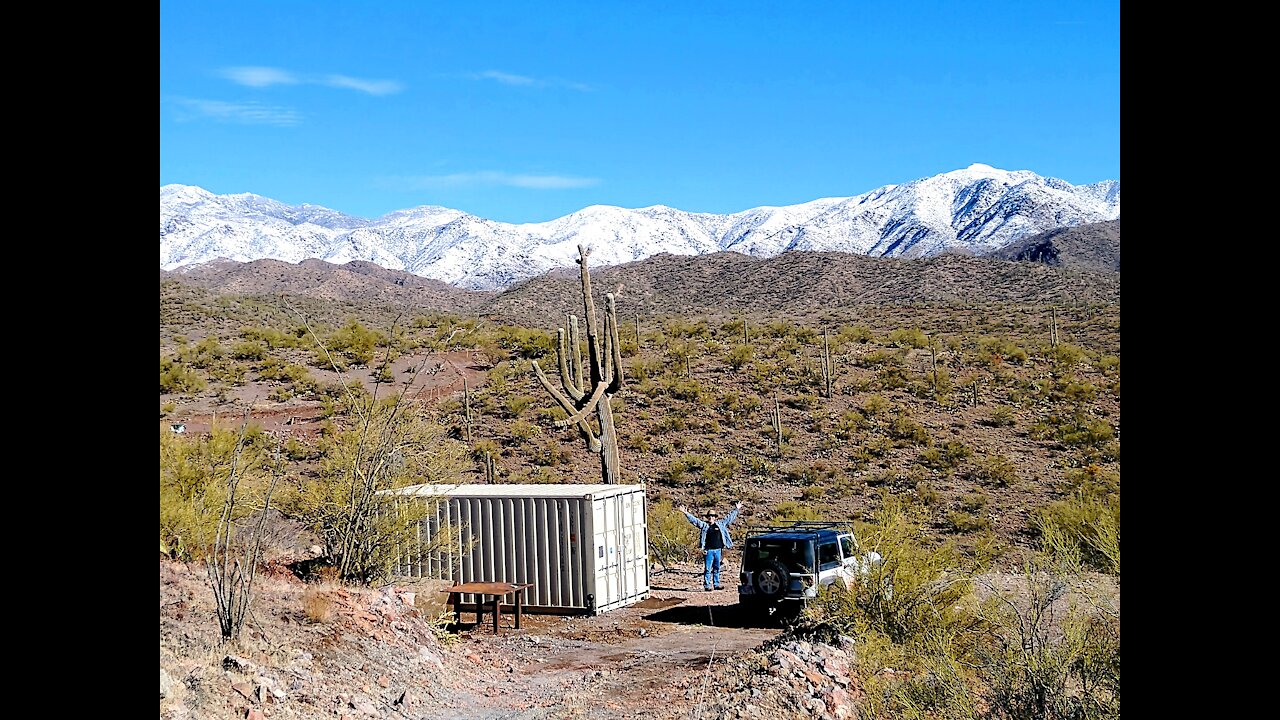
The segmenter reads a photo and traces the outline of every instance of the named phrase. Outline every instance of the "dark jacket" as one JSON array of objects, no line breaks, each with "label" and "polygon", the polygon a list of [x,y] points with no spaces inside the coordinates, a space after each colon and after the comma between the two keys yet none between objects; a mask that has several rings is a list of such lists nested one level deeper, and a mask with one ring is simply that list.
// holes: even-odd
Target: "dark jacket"
[{"label": "dark jacket", "polygon": [[[727,527],[734,522],[739,513],[740,508],[736,507],[724,518],[715,521],[721,532],[725,549],[731,548],[733,544]],[[705,548],[707,532],[710,526],[710,524],[685,511],[686,517],[690,522],[701,530],[701,534],[699,544],[699,548]]]}]

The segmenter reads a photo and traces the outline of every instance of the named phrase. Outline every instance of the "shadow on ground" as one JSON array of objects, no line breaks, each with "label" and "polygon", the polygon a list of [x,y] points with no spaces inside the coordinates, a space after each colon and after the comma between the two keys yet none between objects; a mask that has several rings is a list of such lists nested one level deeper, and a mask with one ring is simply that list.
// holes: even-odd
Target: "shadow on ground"
[{"label": "shadow on ground", "polygon": [[721,627],[771,629],[784,628],[795,620],[794,612],[789,613],[783,610],[777,610],[771,614],[766,607],[738,605],[685,605],[681,604],[647,615],[643,618],[650,621],[692,625],[708,625]]}]

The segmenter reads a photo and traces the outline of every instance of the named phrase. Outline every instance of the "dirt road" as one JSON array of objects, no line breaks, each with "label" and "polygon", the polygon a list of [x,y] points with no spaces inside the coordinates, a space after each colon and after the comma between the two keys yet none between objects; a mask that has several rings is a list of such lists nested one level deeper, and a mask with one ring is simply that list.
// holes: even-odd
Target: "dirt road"
[{"label": "dirt road", "polygon": [[718,671],[727,660],[749,652],[780,632],[777,622],[739,611],[735,589],[705,592],[691,569],[654,576],[652,597],[642,604],[592,617],[566,618],[542,616],[528,617],[521,631],[507,628],[496,638],[487,627],[464,631],[457,652],[475,665],[475,684],[452,695],[448,706],[438,705],[439,716],[464,720],[540,720],[546,718],[700,718],[700,711],[718,696]]}]

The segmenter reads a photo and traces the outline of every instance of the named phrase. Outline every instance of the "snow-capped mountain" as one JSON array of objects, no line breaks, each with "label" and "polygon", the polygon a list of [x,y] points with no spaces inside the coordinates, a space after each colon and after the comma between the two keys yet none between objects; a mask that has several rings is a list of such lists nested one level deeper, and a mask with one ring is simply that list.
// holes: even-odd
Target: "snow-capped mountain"
[{"label": "snow-capped mountain", "polygon": [[545,223],[513,224],[491,221],[451,209],[429,206],[394,212],[372,221],[312,205],[291,206],[253,194],[216,195],[194,186],[168,185],[160,188],[160,266],[169,270],[222,258],[243,261],[270,258],[294,262],[313,257],[337,263],[361,260],[474,289],[495,289],[573,263],[578,243],[593,247],[593,265],[615,265],[663,253],[694,255],[727,250],[765,258],[790,250],[840,251],[877,256],[923,257],[948,252],[987,254],[1023,237],[1054,228],[1115,219],[1120,216],[1120,183],[1114,180],[1079,186],[1026,171],[1006,171],[975,163],[970,167],[846,198],[830,198],[784,207],[762,207],[726,215],[687,212],[663,206],[632,209],[596,205]]}]

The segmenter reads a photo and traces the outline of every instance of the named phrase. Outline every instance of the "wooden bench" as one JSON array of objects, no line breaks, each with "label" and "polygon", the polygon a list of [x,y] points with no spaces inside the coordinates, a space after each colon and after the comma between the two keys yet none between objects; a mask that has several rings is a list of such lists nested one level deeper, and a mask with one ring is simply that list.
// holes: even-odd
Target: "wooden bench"
[{"label": "wooden bench", "polygon": [[479,600],[476,604],[476,625],[482,624],[485,601],[485,597],[492,597],[493,631],[498,634],[500,626],[502,599],[508,595],[515,594],[514,605],[515,629],[520,629],[523,611],[523,591],[533,583],[517,584],[498,582],[469,582],[455,585],[443,591],[449,594],[448,602],[452,605],[456,624],[461,622],[461,596],[469,594],[479,595]]}]

